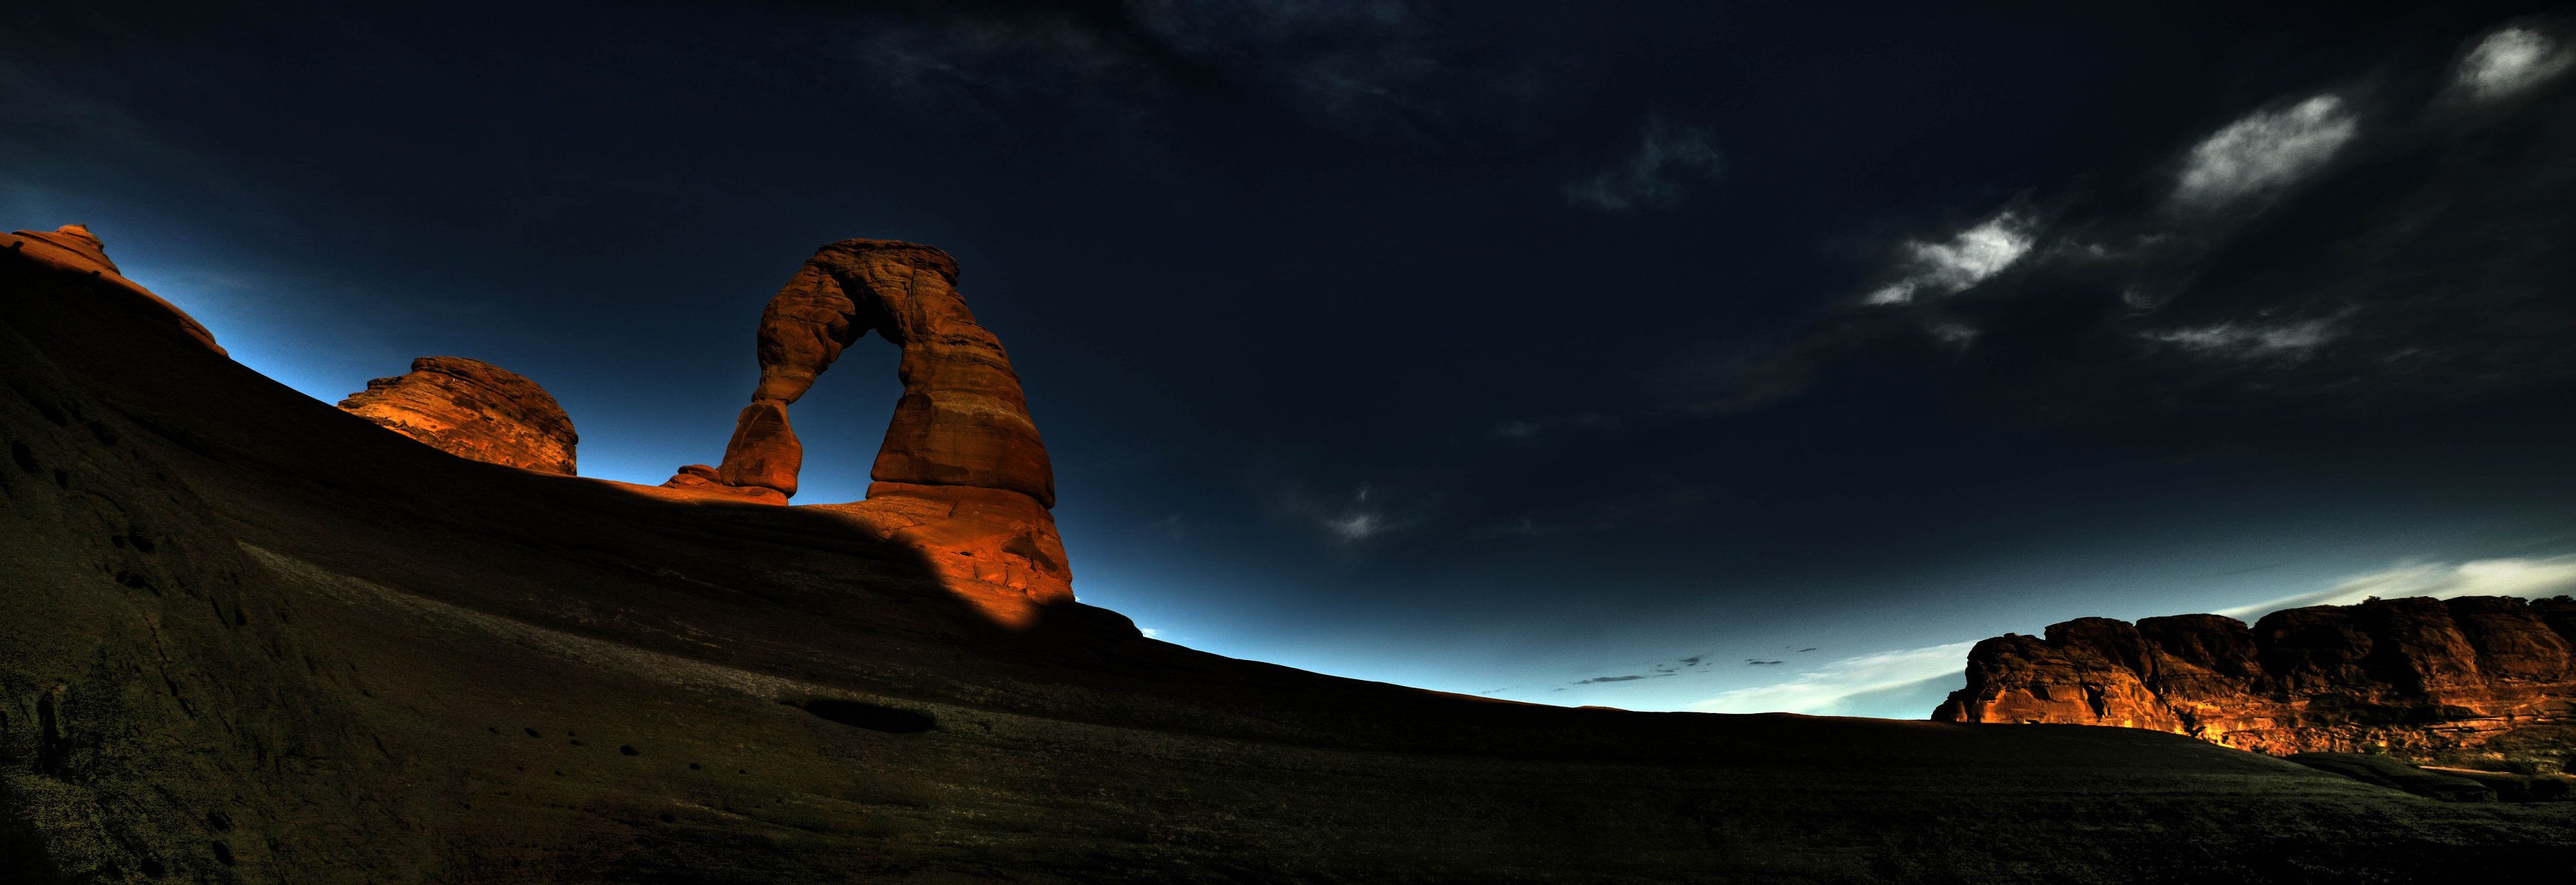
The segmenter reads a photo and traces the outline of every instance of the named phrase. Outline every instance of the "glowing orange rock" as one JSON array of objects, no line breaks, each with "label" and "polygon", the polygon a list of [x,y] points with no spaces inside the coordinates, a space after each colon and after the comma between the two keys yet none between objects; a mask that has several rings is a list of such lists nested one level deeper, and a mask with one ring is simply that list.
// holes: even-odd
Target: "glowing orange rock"
[{"label": "glowing orange rock", "polygon": [[821,506],[886,537],[918,547],[951,583],[989,590],[997,614],[1022,618],[1029,603],[1071,599],[1070,574],[1049,510],[1055,502],[1051,465],[1016,375],[997,338],[978,323],[957,290],[958,266],[937,248],[899,241],[855,239],[825,245],[797,271],[763,311],[756,339],[761,376],[719,466],[703,472],[682,471],[667,487],[763,490],[793,496],[804,453],[787,411],[851,343],[872,330],[902,350],[897,375],[905,387],[871,470],[873,482],[865,502]]},{"label": "glowing orange rock", "polygon": [[106,256],[102,242],[83,225],[70,224],[49,232],[17,230],[0,241],[0,249],[64,272],[95,277],[114,288],[139,297],[142,303],[165,315],[185,334],[219,355],[228,355],[204,326],[178,307],[123,276],[117,266]]},{"label": "glowing orange rock", "polygon": [[1944,721],[2116,725],[2188,734],[2225,745],[2271,753],[2376,751],[2427,759],[2473,750],[2538,749],[2564,754],[2563,723],[2576,716],[2576,599],[2459,598],[2374,600],[2351,606],[2315,606],[2272,613],[2253,625],[2207,614],[2143,619],[2135,624],[2087,617],[2049,627],[2044,638],[2013,634],[1981,641],[1969,654],[1967,686],[1952,695],[1932,716]]},{"label": "glowing orange rock", "polygon": [[425,357],[414,360],[407,375],[370,380],[366,390],[348,396],[338,407],[428,445],[468,459],[574,476],[577,438],[572,422],[556,401],[534,381],[489,363],[457,357]]}]

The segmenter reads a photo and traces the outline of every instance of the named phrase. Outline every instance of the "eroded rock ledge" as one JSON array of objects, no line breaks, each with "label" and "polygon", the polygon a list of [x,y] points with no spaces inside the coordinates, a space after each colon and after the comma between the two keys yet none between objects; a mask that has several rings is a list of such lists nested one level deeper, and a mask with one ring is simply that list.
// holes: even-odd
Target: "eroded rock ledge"
[{"label": "eroded rock ledge", "polygon": [[2215,743],[2273,754],[2379,751],[2419,761],[2488,758],[2562,768],[2576,741],[2576,599],[2562,596],[2530,601],[2512,597],[2410,598],[2276,611],[2250,626],[2231,618],[2205,614],[2143,619],[2135,624],[2104,618],[2084,618],[2050,626],[2042,638],[2013,634],[1981,641],[1969,655],[1967,687],[1951,695],[1931,718],[1954,722],[2090,724],[2150,729],[2192,735]]},{"label": "eroded rock ledge", "polygon": [[338,404],[341,409],[428,445],[468,459],[552,473],[575,475],[577,434],[572,423],[557,401],[536,383],[514,372],[480,361],[458,357],[442,356],[415,359],[408,374],[371,380],[364,391],[355,393]]}]

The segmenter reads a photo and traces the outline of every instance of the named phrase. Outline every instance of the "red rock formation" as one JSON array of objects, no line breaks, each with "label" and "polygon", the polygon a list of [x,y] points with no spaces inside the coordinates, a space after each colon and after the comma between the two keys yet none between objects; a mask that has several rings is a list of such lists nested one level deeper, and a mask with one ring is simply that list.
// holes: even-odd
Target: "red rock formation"
[{"label": "red rock formation", "polygon": [[2511,597],[2412,598],[2285,610],[2264,617],[2251,628],[2233,619],[2208,614],[2145,619],[2134,625],[2105,618],[2085,618],[2050,626],[2044,639],[2010,634],[1980,642],[1968,656],[1968,683],[1932,715],[1942,721],[2113,725],[2188,734],[2225,745],[2271,753],[2380,750],[2420,759],[2451,758],[2467,751],[2527,757],[2557,764],[2576,737],[2576,601],[2565,596],[2528,602]]},{"label": "red rock formation", "polygon": [[977,322],[955,287],[959,270],[953,258],[933,247],[896,241],[856,239],[821,247],[765,307],[756,337],[761,376],[719,466],[683,468],[665,487],[730,492],[755,500],[794,495],[804,453],[788,417],[788,405],[799,399],[848,346],[872,329],[902,350],[897,373],[905,388],[875,459],[867,501],[823,507],[879,534],[921,548],[940,572],[1006,621],[1026,619],[1030,603],[1071,599],[1070,576],[1049,510],[1054,502],[1051,465],[1026,406],[1020,383],[996,337]]},{"label": "red rock formation", "polygon": [[529,379],[491,364],[458,357],[425,357],[414,360],[407,375],[370,380],[366,389],[338,403],[342,409],[428,445],[467,459],[574,476],[577,436],[569,418],[551,396]]},{"label": "red rock formation", "polygon": [[62,272],[95,277],[115,289],[136,297],[175,324],[189,336],[219,355],[228,355],[204,326],[173,304],[123,276],[117,266],[106,256],[102,242],[83,225],[70,224],[50,232],[16,231],[0,239],[0,247]]}]

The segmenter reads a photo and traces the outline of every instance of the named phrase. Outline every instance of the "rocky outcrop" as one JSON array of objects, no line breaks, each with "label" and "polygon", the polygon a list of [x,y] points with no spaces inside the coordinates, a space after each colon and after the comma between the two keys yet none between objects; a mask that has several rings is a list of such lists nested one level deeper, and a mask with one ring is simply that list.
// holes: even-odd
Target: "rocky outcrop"
[{"label": "rocky outcrop", "polygon": [[0,239],[0,248],[62,273],[92,277],[147,309],[153,315],[173,324],[197,343],[220,355],[228,355],[203,325],[173,304],[123,276],[116,264],[106,256],[102,242],[83,225],[70,223],[49,232],[19,230]]},{"label": "rocky outcrop", "polygon": [[795,492],[805,453],[787,411],[852,343],[872,330],[902,350],[897,375],[905,388],[875,458],[867,501],[827,507],[883,537],[917,546],[952,583],[984,592],[977,599],[1007,621],[1027,616],[1026,601],[1071,600],[1070,575],[1049,510],[1055,502],[1051,464],[1028,410],[1020,382],[997,338],[978,323],[956,288],[959,270],[954,258],[933,247],[891,240],[852,239],[824,245],[765,306],[756,334],[759,380],[718,466],[690,465],[664,485],[668,488],[724,493],[781,503]]},{"label": "rocky outcrop", "polygon": [[1969,654],[1966,684],[1932,715],[1941,721],[2110,725],[2181,733],[2229,746],[2269,753],[2380,751],[2417,760],[2514,760],[2556,769],[2576,742],[2576,599],[2561,597],[2531,601],[2508,597],[2410,598],[2276,611],[2250,627],[2231,618],[2207,614],[2144,619],[2135,624],[2089,617],[2050,626],[2044,638],[2013,634],[1982,641]]},{"label": "rocky outcrop", "polygon": [[339,408],[440,450],[468,459],[551,473],[576,475],[576,433],[572,423],[555,399],[532,380],[490,364],[460,357],[423,357],[413,361],[409,374],[371,380],[365,389],[339,402]]}]

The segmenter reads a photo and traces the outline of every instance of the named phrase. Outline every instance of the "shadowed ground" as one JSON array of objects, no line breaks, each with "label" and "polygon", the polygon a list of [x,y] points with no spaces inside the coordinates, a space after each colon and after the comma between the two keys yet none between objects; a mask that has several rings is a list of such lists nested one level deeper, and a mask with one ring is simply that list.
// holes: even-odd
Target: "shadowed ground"
[{"label": "shadowed ground", "polygon": [[829,509],[691,501],[456,459],[290,391],[202,347],[121,288],[0,257],[0,424],[11,452],[0,474],[0,865],[18,881],[486,882],[1185,881],[2416,881],[2478,869],[2576,872],[2576,808],[2440,803],[2169,734],[2117,729],[1578,710],[1481,701],[1222,658],[1142,638],[1117,614],[1057,604],[1024,630],[1003,629],[947,590],[913,551],[878,541]]}]

